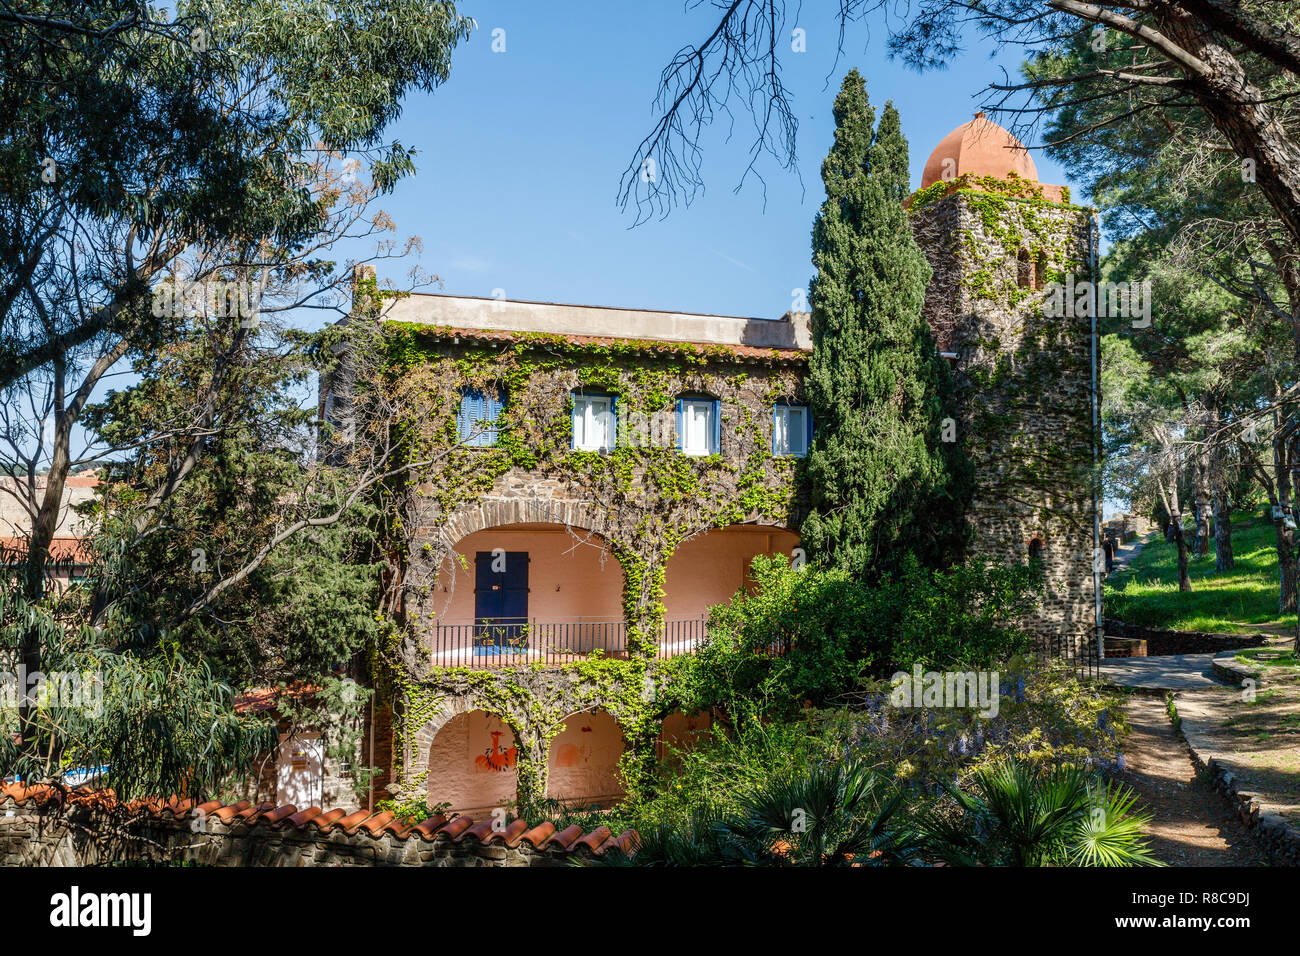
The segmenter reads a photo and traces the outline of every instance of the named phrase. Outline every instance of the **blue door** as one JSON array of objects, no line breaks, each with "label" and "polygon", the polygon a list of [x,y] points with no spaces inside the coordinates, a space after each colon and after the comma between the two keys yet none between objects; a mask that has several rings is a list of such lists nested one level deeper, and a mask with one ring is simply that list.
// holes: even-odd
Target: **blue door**
[{"label": "blue door", "polygon": [[475,654],[490,655],[516,652],[526,649],[527,641],[526,625],[528,612],[528,552],[477,552],[475,580]]}]

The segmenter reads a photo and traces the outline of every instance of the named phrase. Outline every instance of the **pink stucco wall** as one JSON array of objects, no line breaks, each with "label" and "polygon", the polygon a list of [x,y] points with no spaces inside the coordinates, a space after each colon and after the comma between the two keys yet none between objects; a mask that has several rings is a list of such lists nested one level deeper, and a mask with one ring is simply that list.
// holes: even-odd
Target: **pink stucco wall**
[{"label": "pink stucco wall", "polygon": [[689,713],[674,711],[664,717],[657,742],[657,754],[662,759],[671,758],[674,751],[691,750],[703,738],[711,734],[713,725],[712,714],[708,711]]},{"label": "pink stucco wall", "polygon": [[623,580],[621,567],[599,537],[578,530],[572,535],[561,525],[536,524],[507,526],[477,532],[461,540],[455,550],[466,562],[448,560],[439,575],[434,610],[442,624],[472,624],[474,617],[474,564],[476,552],[490,552],[499,547],[507,552],[529,552],[528,616],[540,622],[566,622],[579,620],[622,621],[621,593]]},{"label": "pink stucco wall", "polygon": [[666,619],[670,621],[701,618],[709,607],[729,601],[736,592],[746,585],[749,565],[756,555],[781,553],[788,556],[799,543],[798,535],[780,528],[757,526],[730,526],[689,539],[680,546],[668,561],[665,589]]},{"label": "pink stucco wall", "polygon": [[[450,811],[485,815],[514,801],[517,783],[513,734],[500,718],[481,710],[455,716],[441,728],[430,747],[427,792],[429,804],[450,803]],[[606,807],[617,802],[625,793],[617,768],[624,749],[623,735],[615,720],[603,710],[569,716],[562,732],[551,741],[547,796],[577,807],[590,804]],[[657,745],[660,756],[667,756],[670,748],[689,749],[712,730],[711,714],[704,712],[689,714],[675,712],[665,717]]]},{"label": "pink stucco wall", "polygon": [[[465,813],[489,813],[512,802],[516,797],[517,773],[513,733],[499,718],[482,710],[456,716],[441,728],[430,747],[427,787],[429,804],[450,803],[450,810]],[[609,805],[624,794],[617,767],[623,750],[623,736],[615,720],[605,712],[572,715],[566,720],[564,729],[552,742],[550,750],[548,796],[577,804],[590,803]]]},{"label": "pink stucco wall", "polygon": [[552,741],[549,760],[548,796],[571,803],[591,802],[606,805],[622,797],[624,790],[618,771],[618,763],[624,748],[622,733],[614,719],[606,712],[573,715],[566,722],[564,730]]},{"label": "pink stucco wall", "polygon": [[477,710],[453,718],[440,729],[430,748],[427,785],[429,804],[449,803],[451,810],[462,812],[485,811],[507,806],[516,796],[517,772],[513,733],[499,717]]},{"label": "pink stucco wall", "polygon": [[[442,624],[470,624],[474,616],[474,559],[477,552],[505,551],[530,553],[528,616],[540,622],[595,621],[621,621],[622,570],[600,538],[577,531],[576,536],[560,525],[512,525],[481,531],[464,538],[455,549],[465,562],[448,560],[439,576],[436,612]],[[727,602],[746,583],[749,564],[757,554],[789,553],[798,546],[799,536],[784,529],[760,526],[731,526],[691,538],[682,544],[668,561],[665,602],[667,621],[701,619],[711,605]]]}]

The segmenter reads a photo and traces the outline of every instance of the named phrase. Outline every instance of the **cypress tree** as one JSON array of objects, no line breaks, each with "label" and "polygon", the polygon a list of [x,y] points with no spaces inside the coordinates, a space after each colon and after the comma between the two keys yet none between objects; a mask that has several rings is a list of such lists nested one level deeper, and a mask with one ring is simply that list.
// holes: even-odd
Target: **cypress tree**
[{"label": "cypress tree", "polygon": [[801,534],[810,558],[846,569],[861,579],[872,580],[914,555],[923,566],[942,567],[959,560],[964,542],[964,511],[972,489],[972,470],[957,441],[943,441],[943,418],[953,415],[951,376],[921,311],[931,270],[913,235],[903,202],[909,193],[908,151],[897,110],[887,102],[877,128],[862,76],[854,69],[845,79],[834,104],[835,141],[821,168],[827,195],[813,227],[813,262],[816,272],[810,287],[813,341],[807,385],[815,432],[807,463],[812,507]]}]

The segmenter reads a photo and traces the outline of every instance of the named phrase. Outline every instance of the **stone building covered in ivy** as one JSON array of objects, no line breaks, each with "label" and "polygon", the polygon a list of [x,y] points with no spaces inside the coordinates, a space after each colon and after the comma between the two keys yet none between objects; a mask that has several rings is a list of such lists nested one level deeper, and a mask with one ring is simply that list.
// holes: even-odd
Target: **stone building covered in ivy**
[{"label": "stone building covered in ivy", "polygon": [[[973,552],[1007,560],[1041,559],[1050,589],[1042,612],[1029,625],[1058,652],[1096,647],[1100,620],[1100,569],[1096,566],[1100,515],[1096,474],[1099,435],[1098,354],[1089,281],[1095,260],[1096,229],[1091,212],[1071,204],[1066,187],[1040,183],[1032,158],[1016,138],[980,113],[945,137],[929,158],[919,190],[908,200],[915,234],[933,270],[924,308],[940,349],[954,363],[962,417],[957,431],[976,467],[977,489],[969,515]],[[1068,309],[1044,308],[1055,288],[1070,290]]]},{"label": "stone building covered in ivy", "polygon": [[[393,384],[421,414],[408,430],[409,454],[440,461],[429,477],[407,487],[395,522],[403,541],[395,562],[395,667],[377,668],[382,690],[364,761],[381,769],[375,784],[383,794],[482,812],[523,797],[609,802],[636,785],[637,758],[709,729],[709,715],[655,715],[658,661],[692,651],[703,638],[706,611],[745,586],[749,564],[757,554],[798,555],[799,529],[805,508],[800,467],[814,428],[801,387],[812,342],[806,313],[763,319],[413,294],[390,302],[384,312]],[[1046,284],[1085,270],[1091,254],[1091,218],[1058,188],[1039,184],[1027,152],[1008,133],[979,116],[940,143],[910,204],[916,234],[935,272],[925,306],[940,346],[956,369],[964,409],[956,430],[977,464],[978,491],[971,514],[976,551],[1008,561],[1042,560],[1053,594],[1035,628],[1045,640],[1074,649],[1094,639],[1097,578],[1092,573],[1096,509],[1091,480],[1095,416],[1093,332],[1088,318],[1047,319],[1039,307]]]}]

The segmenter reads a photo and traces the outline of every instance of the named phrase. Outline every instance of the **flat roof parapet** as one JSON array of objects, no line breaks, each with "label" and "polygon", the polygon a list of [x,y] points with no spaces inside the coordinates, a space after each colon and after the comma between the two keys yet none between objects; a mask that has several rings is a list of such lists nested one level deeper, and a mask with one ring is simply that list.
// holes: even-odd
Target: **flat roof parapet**
[{"label": "flat roof parapet", "polygon": [[413,294],[393,301],[384,314],[384,320],[473,330],[538,333],[623,339],[644,339],[708,345],[743,346],[766,349],[809,350],[812,345],[808,313],[790,312],[778,319],[772,319],[535,302],[502,299],[430,294]]}]

